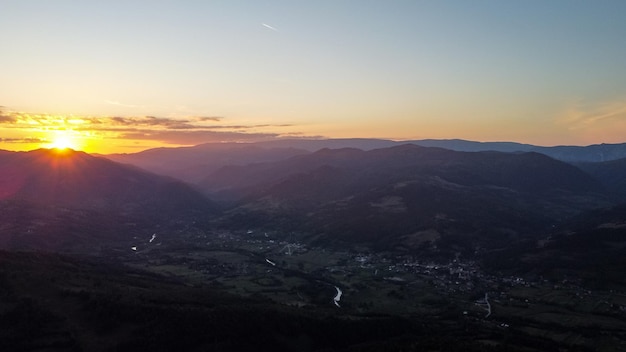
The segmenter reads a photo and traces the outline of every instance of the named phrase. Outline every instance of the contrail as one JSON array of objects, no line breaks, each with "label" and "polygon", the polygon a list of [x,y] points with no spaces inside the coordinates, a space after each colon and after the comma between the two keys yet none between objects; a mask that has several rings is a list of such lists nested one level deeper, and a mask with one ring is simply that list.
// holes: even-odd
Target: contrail
[{"label": "contrail", "polygon": [[261,23],[262,25],[263,26],[271,30],[278,32],[278,28],[277,30],[276,28],[265,23]]}]

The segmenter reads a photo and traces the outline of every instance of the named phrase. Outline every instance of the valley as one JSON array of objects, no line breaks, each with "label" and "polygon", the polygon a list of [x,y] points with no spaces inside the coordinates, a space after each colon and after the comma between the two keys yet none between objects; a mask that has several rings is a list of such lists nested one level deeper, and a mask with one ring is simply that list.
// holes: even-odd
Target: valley
[{"label": "valley", "polygon": [[[458,256],[445,263],[387,252],[363,252],[330,250],[288,241],[290,236],[249,230],[244,232],[207,235],[189,242],[205,244],[172,249],[164,242],[146,246],[141,250],[127,252],[127,256],[117,257],[132,267],[173,278],[182,278],[189,284],[243,297],[261,299],[307,311],[321,311],[333,314],[355,316],[395,316],[411,319],[427,317],[433,321],[460,324],[477,324],[485,329],[492,329],[530,341],[537,340],[583,350],[609,350],[626,343],[626,286],[608,290],[599,290],[587,287],[576,278],[555,280],[532,275],[512,276],[492,273],[477,260]],[[335,288],[342,290],[340,306],[334,305],[337,292]],[[481,343],[488,345],[498,345],[502,342],[486,338]]]},{"label": "valley", "polygon": [[626,352],[626,0],[583,1],[411,0],[381,1],[142,1],[0,0],[0,22],[2,82],[0,86],[0,352]]},{"label": "valley", "polygon": [[[605,351],[626,350],[625,204],[619,189],[622,162],[572,165],[538,153],[465,152],[407,144],[367,150],[353,148],[323,149],[312,152],[290,146],[224,146],[209,157],[210,173],[193,184],[79,152],[61,154],[45,151],[1,154],[0,259],[0,317],[6,321],[3,350],[133,350],[140,347],[167,351],[185,338],[188,349],[215,350],[254,350],[256,339],[278,350],[400,350]],[[198,150],[176,149],[163,151],[183,163],[203,155]],[[257,156],[264,160],[250,163]]]}]

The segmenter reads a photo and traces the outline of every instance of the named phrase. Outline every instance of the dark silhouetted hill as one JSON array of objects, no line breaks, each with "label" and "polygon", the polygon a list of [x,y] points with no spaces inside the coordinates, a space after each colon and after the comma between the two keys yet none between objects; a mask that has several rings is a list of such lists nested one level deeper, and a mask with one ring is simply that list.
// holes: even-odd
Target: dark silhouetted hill
[{"label": "dark silhouetted hill", "polygon": [[626,205],[622,204],[618,206],[584,212],[568,221],[553,228],[541,238],[513,243],[507,248],[487,254],[484,261],[486,268],[495,272],[518,275],[528,275],[552,280],[560,283],[575,284],[597,289],[625,290],[626,286],[626,277],[623,272],[626,267]]},{"label": "dark silhouetted hill", "polygon": [[369,351],[446,350],[483,351],[486,345],[476,340],[476,336],[487,336],[500,342],[492,351],[539,351],[534,346],[557,348],[556,344],[546,339],[523,334],[513,341],[508,341],[507,336],[484,324],[464,323],[436,316],[405,317],[380,314],[367,316],[351,310],[315,307],[305,309],[276,304],[265,299],[236,297],[209,286],[193,286],[178,278],[167,277],[101,261],[78,259],[54,254],[0,251],[0,350],[5,351],[216,351]]},{"label": "dark silhouetted hill", "polygon": [[150,173],[102,158],[94,157],[85,153],[68,150],[62,151],[41,149],[37,151],[6,153],[0,155],[0,203],[2,223],[1,234],[4,245],[22,247],[67,243],[71,245],[72,239],[88,242],[91,235],[101,240],[127,238],[134,234],[147,232],[159,227],[165,228],[174,226],[178,223],[197,221],[211,216],[216,208],[208,199],[190,186],[179,181]]}]

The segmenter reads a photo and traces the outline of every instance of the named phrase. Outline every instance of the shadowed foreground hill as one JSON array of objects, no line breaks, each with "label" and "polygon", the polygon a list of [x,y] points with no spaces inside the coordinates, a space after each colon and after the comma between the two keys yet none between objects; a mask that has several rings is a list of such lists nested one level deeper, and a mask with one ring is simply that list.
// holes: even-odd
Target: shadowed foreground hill
[{"label": "shadowed foreground hill", "polygon": [[532,275],[547,278],[565,277],[571,281],[594,289],[615,290],[624,291],[626,287],[626,278],[623,273],[626,266],[626,204],[605,209],[596,210],[583,213],[558,227],[543,238],[534,241],[528,240],[512,244],[508,248],[491,253],[485,257],[485,266],[493,271],[499,271],[521,275]]},{"label": "shadowed foreground hill", "polygon": [[294,231],[299,230],[319,236],[320,241],[342,241],[404,247],[408,249],[431,243],[433,238],[447,237],[448,243],[467,248],[478,245],[500,246],[520,235],[541,229],[583,210],[607,204],[601,184],[575,167],[537,153],[461,152],[410,145],[367,151],[355,149],[324,150],[278,162],[222,168],[203,181],[202,188],[240,200],[239,206],[230,211],[226,224],[265,227],[280,224]]},{"label": "shadowed foreground hill", "polygon": [[0,244],[10,247],[33,246],[59,244],[62,238],[68,243],[81,237],[87,242],[91,236],[100,240],[126,237],[153,230],[160,227],[167,228],[181,222],[199,221],[215,211],[215,205],[191,187],[178,181],[83,153],[70,150],[61,151],[41,149],[36,151],[7,153],[0,154],[0,217],[2,221],[0,228]]},{"label": "shadowed foreground hill", "polygon": [[[443,318],[435,316],[405,317],[359,315],[334,308],[301,309],[280,305],[261,299],[241,298],[218,292],[208,287],[193,287],[181,281],[121,266],[49,254],[0,251],[0,350],[7,351],[229,351],[416,351],[430,350],[451,351],[528,351],[555,350],[559,345],[544,338],[530,336],[521,332],[513,334],[480,322],[456,318]],[[497,341],[494,345],[480,341]]]}]

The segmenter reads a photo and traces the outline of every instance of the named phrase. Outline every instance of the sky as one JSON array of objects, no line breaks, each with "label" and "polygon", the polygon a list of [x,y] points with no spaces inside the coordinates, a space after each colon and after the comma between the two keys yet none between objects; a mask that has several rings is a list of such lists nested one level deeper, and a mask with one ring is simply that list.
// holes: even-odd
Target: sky
[{"label": "sky", "polygon": [[459,138],[480,141],[511,141],[541,145],[582,145],[626,142],[626,1],[531,0],[507,1],[383,0],[248,1],[226,0],[118,1],[0,0],[0,149],[23,150],[65,145],[93,153],[134,152],[153,147],[194,145],[209,142],[272,140],[278,138],[384,138],[397,140]]}]

